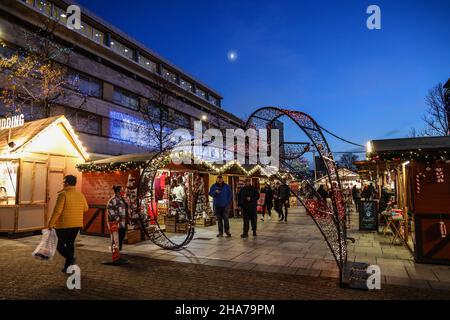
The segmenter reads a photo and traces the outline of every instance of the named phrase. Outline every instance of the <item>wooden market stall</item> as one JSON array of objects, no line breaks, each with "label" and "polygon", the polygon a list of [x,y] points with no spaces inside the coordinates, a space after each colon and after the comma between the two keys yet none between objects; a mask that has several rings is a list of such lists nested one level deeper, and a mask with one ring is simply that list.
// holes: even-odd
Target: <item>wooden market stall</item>
[{"label": "wooden market stall", "polygon": [[[209,182],[208,187],[210,188],[216,181],[218,175],[222,175],[225,183],[226,183],[231,187],[232,193],[232,204],[230,210],[230,217],[238,217],[242,215],[237,203],[237,196],[240,190],[245,184],[245,178],[252,178],[252,185],[259,189],[270,179],[263,171],[262,167],[259,165],[242,165],[235,161],[230,161],[221,165],[217,164],[213,165],[209,177]],[[210,196],[210,202],[212,206],[213,199]]]},{"label": "wooden market stall", "polygon": [[19,127],[0,131],[0,232],[10,234],[40,230],[44,228],[50,218],[57,196],[57,192],[63,188],[63,176],[70,174],[77,176],[78,180],[77,188],[81,190],[81,174],[76,170],[76,165],[83,163],[88,159],[88,155],[68,121],[63,115],[25,123]]},{"label": "wooden market stall", "polygon": [[394,195],[395,210],[384,211],[379,220],[386,219],[386,224],[393,229],[394,237],[402,240],[405,245],[413,252],[417,262],[450,264],[450,236],[446,230],[450,230],[450,136],[442,137],[426,137],[369,141],[367,148],[367,161],[356,162],[361,176],[377,183],[380,205],[379,214],[386,206],[383,195]]},{"label": "wooden market stall", "polygon": [[[113,193],[112,189],[114,185],[120,185],[125,187],[125,199],[129,206],[131,218],[127,233],[127,243],[133,243],[143,240],[145,236],[141,229],[139,211],[137,207],[137,195],[139,179],[146,162],[154,157],[156,153],[143,153],[118,156],[99,160],[83,164],[78,167],[83,176],[82,190],[86,197],[89,205],[89,211],[85,214],[83,233],[94,235],[107,236],[109,232],[106,223],[106,204]],[[185,186],[186,198],[184,205],[196,220],[196,226],[212,226],[215,222],[211,209],[203,205],[202,198],[207,204],[207,189],[209,178],[209,169],[203,164],[183,164],[177,165],[169,163],[157,171],[153,186],[154,194],[150,204],[152,206],[151,210],[146,210],[149,218],[148,229],[157,224],[167,232],[187,232],[186,223],[168,217],[171,209],[171,203],[170,199],[171,187],[174,181],[182,181],[182,185]]]}]

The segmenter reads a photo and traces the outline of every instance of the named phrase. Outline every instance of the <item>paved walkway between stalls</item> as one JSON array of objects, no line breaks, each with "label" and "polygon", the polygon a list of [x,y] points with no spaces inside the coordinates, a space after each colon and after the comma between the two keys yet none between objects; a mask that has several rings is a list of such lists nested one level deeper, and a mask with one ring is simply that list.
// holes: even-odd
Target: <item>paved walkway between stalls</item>
[{"label": "paved walkway between stalls", "polygon": [[[306,216],[304,208],[290,209],[288,223],[279,222],[275,219],[263,222],[258,221],[258,236],[254,237],[250,235],[248,239],[241,239],[242,227],[242,219],[231,219],[231,226],[232,238],[216,238],[217,231],[216,226],[205,228],[196,228],[196,233],[193,239],[186,249],[179,251],[169,251],[161,249],[148,241],[132,245],[124,245],[124,253],[129,255],[190,264],[215,266],[235,269],[268,272],[276,274],[300,275],[318,278],[338,278],[338,270],[334,260],[322,236],[310,217]],[[352,214],[351,221],[352,228],[348,232],[348,236],[355,238],[356,242],[348,245],[348,260],[376,264],[380,266],[382,274],[382,284],[396,285],[421,288],[450,290],[450,266],[419,264],[415,263],[409,251],[401,245],[390,245],[391,236],[373,232],[360,232],[357,228],[358,223],[356,214]],[[86,236],[80,236],[78,243],[78,248],[104,253],[104,258],[108,257],[109,238]],[[14,240],[34,247],[39,242],[40,236],[35,236]]]},{"label": "paved walkway between stalls", "polygon": [[234,269],[202,264],[185,263],[134,256],[126,256],[132,263],[119,267],[105,266],[99,262],[106,257],[104,253],[85,249],[81,246],[77,251],[77,263],[81,269],[81,290],[69,290],[66,286],[67,276],[60,271],[63,260],[59,255],[50,261],[41,261],[30,257],[34,246],[17,240],[0,239],[0,300],[7,299],[131,299],[135,300],[142,299],[174,299],[183,301],[199,299],[234,300],[267,300],[288,299],[292,300],[309,299],[352,299],[371,299],[449,299],[448,291],[427,289],[415,290],[402,286],[384,285],[381,291],[364,291],[339,288],[335,279],[296,275]]}]

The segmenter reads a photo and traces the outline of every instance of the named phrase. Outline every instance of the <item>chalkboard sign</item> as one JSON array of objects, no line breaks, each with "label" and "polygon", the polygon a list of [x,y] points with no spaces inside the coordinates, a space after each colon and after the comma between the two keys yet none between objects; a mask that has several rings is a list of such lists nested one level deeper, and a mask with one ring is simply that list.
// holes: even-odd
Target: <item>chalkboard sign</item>
[{"label": "chalkboard sign", "polygon": [[361,204],[359,210],[359,231],[378,231],[378,215],[377,211],[378,203],[377,201],[367,200],[361,200]]}]

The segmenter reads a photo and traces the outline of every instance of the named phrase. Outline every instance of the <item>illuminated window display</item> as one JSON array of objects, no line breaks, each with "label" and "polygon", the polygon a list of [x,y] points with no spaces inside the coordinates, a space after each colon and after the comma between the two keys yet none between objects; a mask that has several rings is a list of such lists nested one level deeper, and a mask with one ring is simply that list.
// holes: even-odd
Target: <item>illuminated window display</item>
[{"label": "illuminated window display", "polygon": [[6,205],[15,204],[16,199],[17,185],[17,177],[19,161],[15,160],[6,160],[4,161],[0,161],[0,205]]}]

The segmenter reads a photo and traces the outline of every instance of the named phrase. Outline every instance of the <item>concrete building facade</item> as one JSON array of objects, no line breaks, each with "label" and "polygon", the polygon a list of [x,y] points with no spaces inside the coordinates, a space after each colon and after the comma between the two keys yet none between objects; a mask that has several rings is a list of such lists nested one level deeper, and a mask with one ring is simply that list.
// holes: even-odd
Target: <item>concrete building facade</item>
[{"label": "concrete building facade", "polygon": [[[0,5],[0,39],[3,44],[0,48],[0,56],[6,56],[12,52],[26,46],[23,34],[35,32],[47,23],[57,21],[57,26],[52,35],[55,43],[70,49],[70,60],[57,62],[67,65],[67,77],[77,83],[76,91],[67,86],[65,96],[52,105],[49,116],[64,114],[78,133],[80,139],[94,158],[106,155],[115,155],[147,151],[155,146],[145,133],[148,128],[148,120],[142,113],[142,106],[154,108],[156,119],[162,110],[166,110],[170,116],[169,127],[192,129],[194,121],[202,119],[207,127],[226,128],[235,128],[244,126],[244,122],[221,107],[222,96],[214,90],[183,71],[165,59],[84,8],[81,8],[81,30],[68,29],[66,9],[72,2],[60,0],[1,0]],[[26,121],[39,119],[46,116],[35,106],[24,106]],[[7,79],[4,69],[0,74],[0,90]],[[12,111],[3,106],[0,116],[10,116]],[[164,94],[163,103],[157,98]]]}]

